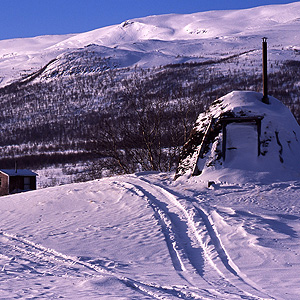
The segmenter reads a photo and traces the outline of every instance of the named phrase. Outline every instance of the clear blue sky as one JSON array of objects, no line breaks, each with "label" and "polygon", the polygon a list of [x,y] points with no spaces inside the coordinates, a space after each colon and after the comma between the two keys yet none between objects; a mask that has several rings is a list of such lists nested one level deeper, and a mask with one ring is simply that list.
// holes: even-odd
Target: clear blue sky
[{"label": "clear blue sky", "polygon": [[271,4],[282,4],[295,2],[297,1],[278,0],[192,0],[0,0],[0,40],[19,37],[29,37],[50,34],[55,34],[78,33],[83,32],[113,24],[117,24],[128,19],[157,14],[178,13],[190,13],[203,11],[216,10],[239,9]]}]

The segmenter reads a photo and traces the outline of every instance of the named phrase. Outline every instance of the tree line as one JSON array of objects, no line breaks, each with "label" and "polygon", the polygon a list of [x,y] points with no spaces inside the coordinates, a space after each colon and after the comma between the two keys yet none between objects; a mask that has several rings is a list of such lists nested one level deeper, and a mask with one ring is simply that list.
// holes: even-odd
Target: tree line
[{"label": "tree line", "polygon": [[[149,69],[112,69],[106,68],[94,73],[78,73],[66,76],[58,76],[50,80],[36,81],[0,90],[1,107],[0,116],[0,142],[1,166],[8,164],[17,157],[20,164],[31,168],[32,164],[43,166],[63,161],[67,162],[92,160],[91,176],[101,176],[101,174],[118,174],[149,170],[166,171],[173,170],[176,166],[181,147],[187,139],[197,115],[208,107],[211,102],[233,90],[261,90],[261,75],[242,68],[232,69],[232,63],[226,68],[216,68],[214,62],[213,66],[194,64],[181,64]],[[282,64],[279,69],[269,75],[269,86],[270,94],[284,102],[293,112],[299,123],[300,117],[300,103],[298,87],[300,79],[298,62],[289,61]]]}]

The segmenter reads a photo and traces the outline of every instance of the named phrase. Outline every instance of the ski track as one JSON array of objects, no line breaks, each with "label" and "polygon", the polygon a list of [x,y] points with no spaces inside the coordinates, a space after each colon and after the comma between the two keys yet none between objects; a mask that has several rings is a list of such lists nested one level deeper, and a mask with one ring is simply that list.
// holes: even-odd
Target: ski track
[{"label": "ski track", "polygon": [[45,276],[79,278],[94,279],[106,277],[112,277],[131,289],[149,298],[158,299],[216,299],[220,300],[231,299],[272,299],[252,283],[238,268],[230,258],[221,240],[210,216],[195,199],[188,199],[175,192],[157,184],[152,184],[148,180],[130,174],[130,180],[117,180],[112,182],[127,192],[133,192],[145,199],[154,212],[154,215],[162,229],[173,266],[177,273],[188,284],[182,285],[162,286],[156,283],[147,283],[120,275],[116,269],[112,270],[108,268],[99,260],[91,260],[87,258],[69,256],[31,241],[16,234],[0,231],[0,257],[6,260],[1,272],[11,277],[20,277],[24,279],[32,274],[39,276]]},{"label": "ski track", "polygon": [[[130,182],[119,181],[114,183],[122,186],[140,195],[143,194],[150,207],[154,210],[154,215],[162,228],[173,265],[179,276],[183,278],[190,284],[189,274],[195,270],[202,280],[209,284],[211,288],[216,290],[220,293],[218,299],[233,299],[239,296],[240,299],[272,299],[274,298],[266,294],[243,274],[230,258],[221,240],[210,216],[200,205],[192,199],[189,201],[184,197],[159,185],[154,184],[143,178],[140,178],[135,175],[130,175]],[[196,240],[198,244],[196,248],[192,245]]]},{"label": "ski track", "polygon": [[[102,276],[113,277],[128,287],[144,295],[154,299],[204,299],[211,299],[209,292],[203,291],[201,298],[193,291],[181,286],[180,287],[172,286],[173,287],[161,286],[153,283],[149,284],[119,275],[109,270],[104,266],[92,264],[83,260],[79,257],[74,257],[62,254],[55,250],[47,248],[19,236],[1,231],[0,235],[6,239],[5,243],[1,240],[0,255],[2,258],[6,258],[7,262],[2,268],[1,272],[10,276],[20,277],[26,280],[27,274],[36,274],[39,276],[66,277],[80,278],[81,277],[94,279]],[[208,293],[208,297],[204,296]]]}]

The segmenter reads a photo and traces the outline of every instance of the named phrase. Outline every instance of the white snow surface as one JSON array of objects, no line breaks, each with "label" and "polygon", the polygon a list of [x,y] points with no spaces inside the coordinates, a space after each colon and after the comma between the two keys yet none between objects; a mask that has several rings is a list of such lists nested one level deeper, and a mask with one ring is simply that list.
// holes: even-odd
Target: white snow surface
[{"label": "white snow surface", "polygon": [[183,176],[174,182],[173,174],[153,173],[140,173],[44,189],[2,197],[0,201],[1,218],[0,223],[0,299],[205,299],[299,299],[300,289],[299,266],[300,244],[300,181],[289,181],[267,184],[255,183],[241,184],[217,183],[208,188],[206,183],[197,176],[186,180]]},{"label": "white snow surface", "polygon": [[85,33],[55,36],[43,36],[32,38],[4,40],[0,41],[0,86],[6,85],[12,81],[36,71],[53,59],[59,57],[63,54],[92,44],[100,47],[95,50],[103,57],[108,57],[120,67],[129,67],[133,66],[148,67],[163,65],[170,63],[180,63],[190,61],[200,61],[222,57],[254,50],[245,56],[246,61],[260,59],[261,37],[265,36],[269,37],[269,53],[270,63],[286,59],[299,59],[298,52],[300,48],[299,36],[300,16],[300,1],[288,4],[264,6],[244,10],[203,12],[191,14],[174,14],[148,17],[129,20],[117,25],[101,28]]}]

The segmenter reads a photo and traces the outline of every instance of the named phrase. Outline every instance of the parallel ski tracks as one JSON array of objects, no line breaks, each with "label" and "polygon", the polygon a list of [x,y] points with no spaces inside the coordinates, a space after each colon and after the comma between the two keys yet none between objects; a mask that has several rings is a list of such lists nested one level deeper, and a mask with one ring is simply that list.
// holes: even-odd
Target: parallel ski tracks
[{"label": "parallel ski tracks", "polygon": [[[115,182],[137,193],[143,193],[149,205],[153,209],[154,214],[162,228],[172,261],[174,268],[182,278],[194,286],[198,284],[201,286],[205,282],[210,286],[209,290],[213,289],[219,292],[217,299],[274,299],[267,295],[241,272],[231,259],[222,243],[217,231],[209,214],[195,201],[190,201],[184,197],[162,186],[154,184],[145,179],[132,175],[128,181]],[[195,280],[194,276],[189,276],[195,270],[201,280]],[[191,277],[194,283],[190,282]]]},{"label": "parallel ski tracks", "polygon": [[0,231],[0,255],[7,262],[0,271],[12,275],[19,276],[22,268],[24,275],[25,280],[28,273],[32,273],[38,276],[64,276],[76,278],[88,278],[113,277],[128,287],[142,294],[147,298],[160,299],[184,299],[188,300],[199,299],[203,300],[208,299],[273,299],[267,296],[245,277],[234,264],[227,253],[209,216],[198,203],[189,200],[159,185],[155,185],[144,179],[133,175],[127,180],[115,180],[114,184],[143,196],[154,211],[154,215],[162,229],[174,268],[180,277],[188,283],[183,286],[164,286],[154,283],[147,283],[124,276],[116,270],[111,270],[106,267],[78,257],[69,256],[52,249],[47,248],[16,234]]}]

